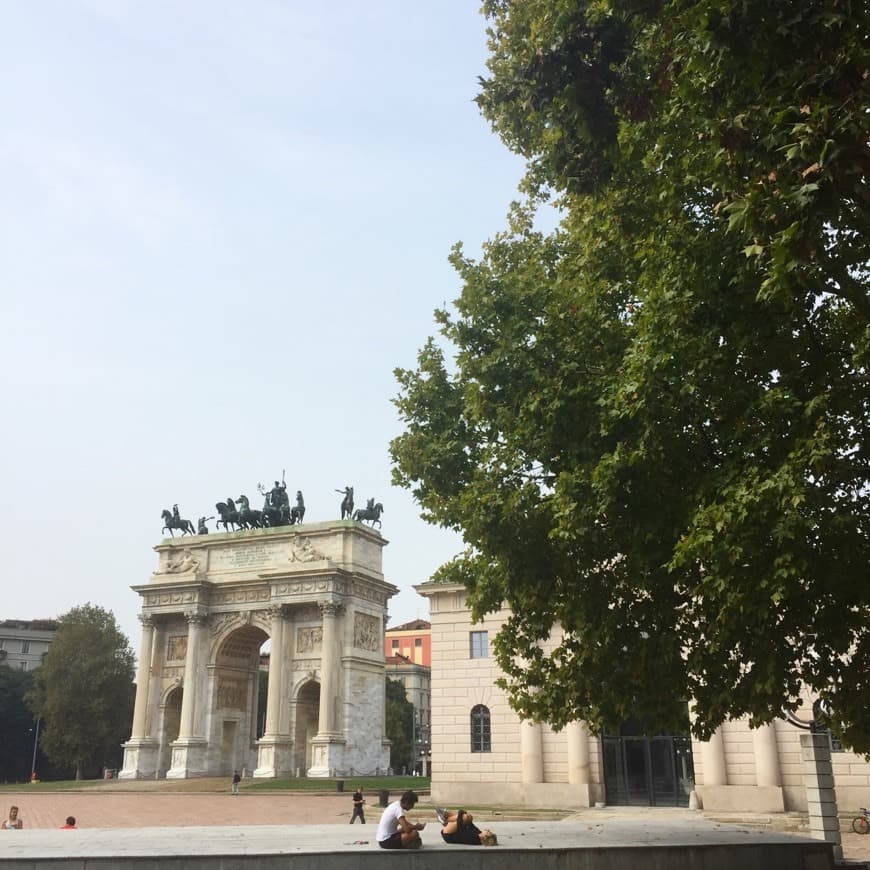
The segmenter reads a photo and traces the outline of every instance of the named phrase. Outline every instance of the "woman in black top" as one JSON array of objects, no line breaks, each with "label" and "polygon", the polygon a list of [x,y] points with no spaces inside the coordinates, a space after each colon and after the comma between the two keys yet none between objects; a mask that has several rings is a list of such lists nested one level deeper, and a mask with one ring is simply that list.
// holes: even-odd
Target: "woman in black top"
[{"label": "woman in black top", "polygon": [[490,846],[497,845],[497,839],[494,833],[487,829],[481,830],[473,822],[473,815],[461,809],[456,812],[444,812],[438,815],[440,819],[443,815],[443,827],[441,833],[445,842],[453,844]]}]

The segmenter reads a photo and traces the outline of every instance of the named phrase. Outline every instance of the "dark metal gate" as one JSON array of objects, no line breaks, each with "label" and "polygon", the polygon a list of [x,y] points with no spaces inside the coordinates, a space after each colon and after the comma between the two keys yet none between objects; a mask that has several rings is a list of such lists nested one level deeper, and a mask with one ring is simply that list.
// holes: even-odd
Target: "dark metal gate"
[{"label": "dark metal gate", "polygon": [[613,805],[658,806],[688,806],[689,794],[694,786],[694,776],[691,741],[688,736],[664,734],[651,737],[634,735],[616,736],[606,734],[602,737],[606,799],[607,803]]}]

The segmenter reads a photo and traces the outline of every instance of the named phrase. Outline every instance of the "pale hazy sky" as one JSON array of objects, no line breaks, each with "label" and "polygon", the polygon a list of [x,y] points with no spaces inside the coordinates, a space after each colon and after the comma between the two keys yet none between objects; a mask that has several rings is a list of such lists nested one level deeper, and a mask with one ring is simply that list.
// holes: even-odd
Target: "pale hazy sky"
[{"label": "pale hazy sky", "polygon": [[500,229],[523,168],[482,121],[473,100],[485,65],[485,25],[474,0],[331,2],[100,0],[0,0],[0,344],[5,412],[0,437],[3,553],[1,618],[49,618],[86,601],[110,608],[137,650],[139,597],[129,586],[146,582],[156,563],[162,511],[177,501],[185,518],[214,513],[213,503],[270,482],[286,467],[288,490],[303,489],[310,521],[338,518],[339,487],[354,485],[358,505],[371,496],[384,503],[384,576],[403,591],[389,605],[392,624],[429,615],[413,588],[462,546],[458,539],[424,524],[408,494],[390,486],[389,440],[398,433],[393,367],[413,367],[417,350],[435,329],[432,310],[457,297],[460,283],[446,261],[452,243],[462,240],[471,252]]}]

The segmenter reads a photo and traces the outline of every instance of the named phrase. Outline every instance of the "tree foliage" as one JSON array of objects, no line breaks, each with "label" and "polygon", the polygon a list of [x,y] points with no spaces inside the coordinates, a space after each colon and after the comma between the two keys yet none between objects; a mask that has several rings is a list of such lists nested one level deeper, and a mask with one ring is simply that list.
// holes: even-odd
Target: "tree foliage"
[{"label": "tree foliage", "polygon": [[[870,754],[870,611],[867,600],[870,391],[868,128],[867,6],[842,0],[693,0],[487,0],[491,60],[477,101],[505,144],[527,157],[526,201],[513,207],[507,230],[489,242],[476,262],[457,246],[451,258],[464,286],[453,310],[436,313],[452,359],[431,339],[421,351],[416,371],[397,370],[405,432],[392,443],[395,483],[411,488],[429,521],[462,531],[468,550],[435,577],[467,584],[475,617],[507,604],[513,613],[494,645],[512,705],[521,715],[561,725],[580,717],[597,729],[638,717],[651,729],[685,727],[685,700],[691,699],[694,733],[705,738],[726,719],[748,715],[756,726],[795,708],[804,687],[822,695],[834,706],[833,726],[851,746]],[[534,209],[553,196],[564,219],[552,234],[535,231]],[[553,647],[553,625],[565,634]]]},{"label": "tree foliage", "polygon": [[30,777],[34,739],[35,722],[24,702],[24,695],[31,686],[33,681],[32,673],[11,668],[3,664],[0,668],[0,781],[23,781]]},{"label": "tree foliage", "polygon": [[120,744],[129,736],[135,690],[133,682],[134,658],[127,639],[120,630],[112,613],[94,605],[87,604],[72,609],[58,619],[58,630],[41,667],[34,671],[34,686],[26,698],[34,715],[41,717],[43,730],[40,743],[47,756],[56,763],[75,768],[78,780],[90,769],[101,766],[115,766],[120,756]]},{"label": "tree foliage", "polygon": [[385,726],[386,736],[391,741],[390,756],[390,766],[398,772],[412,764],[413,726],[414,708],[412,703],[407,699],[405,688],[401,682],[386,677],[386,703]]},{"label": "tree foliage", "polygon": [[37,732],[37,722],[24,700],[33,686],[34,672],[21,670],[0,664],[0,782],[20,782],[29,780],[33,768],[41,780],[68,779],[72,769],[68,766],[52,764],[44,755],[42,747],[42,728]]}]

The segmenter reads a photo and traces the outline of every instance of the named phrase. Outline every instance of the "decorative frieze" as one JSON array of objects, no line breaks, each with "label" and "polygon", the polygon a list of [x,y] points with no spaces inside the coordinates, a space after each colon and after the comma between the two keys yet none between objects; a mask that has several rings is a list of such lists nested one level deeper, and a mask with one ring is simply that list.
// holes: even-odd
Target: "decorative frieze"
[{"label": "decorative frieze", "polygon": [[303,578],[294,580],[280,581],[275,584],[275,591],[278,596],[309,595],[330,592],[343,595],[347,592],[347,584],[341,577],[334,576]]},{"label": "decorative frieze", "polygon": [[148,593],[143,596],[144,600],[144,606],[149,607],[153,607],[169,605],[180,605],[194,603],[197,599],[197,593],[191,589],[187,591],[171,591]]},{"label": "decorative frieze", "polygon": [[217,605],[241,604],[248,603],[255,603],[269,601],[271,596],[269,588],[265,586],[260,586],[253,588],[237,589],[225,591],[218,591],[212,594],[212,604]]}]

